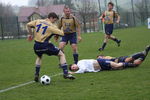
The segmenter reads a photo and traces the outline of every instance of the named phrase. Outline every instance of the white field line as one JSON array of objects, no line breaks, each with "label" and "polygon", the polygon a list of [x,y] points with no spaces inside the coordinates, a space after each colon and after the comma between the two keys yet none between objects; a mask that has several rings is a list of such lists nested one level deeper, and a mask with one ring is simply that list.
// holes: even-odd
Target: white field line
[{"label": "white field line", "polygon": [[[30,81],[25,83],[24,83],[11,87],[4,89],[0,90],[0,94],[1,93],[14,89],[28,85],[34,83],[36,81]],[[60,73],[52,75],[49,77],[55,77],[63,74],[64,73]]]}]

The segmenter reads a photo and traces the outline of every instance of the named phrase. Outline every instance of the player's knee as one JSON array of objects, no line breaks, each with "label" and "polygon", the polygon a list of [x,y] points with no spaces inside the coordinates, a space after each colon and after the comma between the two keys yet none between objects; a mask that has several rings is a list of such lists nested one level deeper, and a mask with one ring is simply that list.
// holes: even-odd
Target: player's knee
[{"label": "player's knee", "polygon": [[126,62],[130,62],[134,60],[131,56],[130,58],[126,58],[125,61]]},{"label": "player's knee", "polygon": [[72,49],[74,53],[77,53],[77,45],[72,45]]},{"label": "player's knee", "polygon": [[134,61],[134,63],[135,67],[139,66],[142,62],[143,61],[138,60],[140,61]]},{"label": "player's knee", "polygon": [[107,40],[108,39],[111,39],[111,35],[106,35]]},{"label": "player's knee", "polygon": [[116,66],[119,68],[121,68],[123,64],[122,63],[118,63]]},{"label": "player's knee", "polygon": [[64,43],[60,43],[59,46],[59,48],[63,50],[63,48],[64,48],[66,44]]},{"label": "player's knee", "polygon": [[62,50],[60,50],[58,56],[65,56],[65,55]]}]

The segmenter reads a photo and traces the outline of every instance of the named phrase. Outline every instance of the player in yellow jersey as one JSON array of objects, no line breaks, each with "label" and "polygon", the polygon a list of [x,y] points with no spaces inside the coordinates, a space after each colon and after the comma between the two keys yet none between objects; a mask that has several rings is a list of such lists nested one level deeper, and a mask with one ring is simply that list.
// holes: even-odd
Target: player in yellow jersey
[{"label": "player in yellow jersey", "polygon": [[79,22],[76,17],[72,15],[69,7],[67,6],[65,6],[64,9],[64,14],[61,18],[58,24],[59,29],[63,29],[64,33],[64,35],[61,39],[60,44],[59,42],[59,47],[62,51],[64,48],[68,43],[69,41],[71,46],[72,47],[74,60],[74,63],[77,63],[78,62],[78,58],[79,54],[78,56],[77,44],[77,40],[80,42],[82,38],[81,37],[80,32],[81,34],[80,30],[80,26]]},{"label": "player in yellow jersey", "polygon": [[104,23],[105,25],[105,38],[103,44],[101,48],[99,48],[99,51],[103,51],[105,48],[107,44],[109,38],[110,39],[114,41],[119,45],[117,46],[120,46],[121,40],[119,40],[114,36],[112,35],[115,21],[116,18],[116,23],[119,24],[120,20],[120,18],[119,14],[115,11],[113,10],[114,4],[111,2],[109,2],[108,5],[108,10],[105,11],[100,18]]},{"label": "player in yellow jersey", "polygon": [[[59,49],[56,47],[49,41],[53,35],[58,35],[62,36],[64,35],[63,31],[62,31],[56,27],[53,23],[59,19],[57,15],[53,12],[49,14],[47,19],[41,19],[32,21],[28,23],[27,24],[27,30],[29,34],[28,36],[28,40],[31,41],[33,39],[33,35],[34,37],[35,42],[34,47],[34,51],[37,56],[36,62],[34,63],[36,64],[35,71],[35,77],[34,79],[37,83],[39,80],[39,74],[42,61],[42,55],[45,54],[50,55],[48,56],[54,55],[59,57],[60,59],[61,68],[63,69],[64,77],[66,79],[74,79],[76,78],[69,74],[68,73],[68,72],[66,60],[64,53]],[[34,28],[34,35],[32,33],[32,28]]]}]

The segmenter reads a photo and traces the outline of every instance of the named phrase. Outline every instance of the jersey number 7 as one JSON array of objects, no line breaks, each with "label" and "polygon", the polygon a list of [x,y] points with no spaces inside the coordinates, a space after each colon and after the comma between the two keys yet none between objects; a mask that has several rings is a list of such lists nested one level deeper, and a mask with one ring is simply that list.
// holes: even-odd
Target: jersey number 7
[{"label": "jersey number 7", "polygon": [[38,33],[41,28],[44,30],[42,31],[44,32],[40,33],[44,35],[48,27],[48,26],[41,27],[42,25],[43,24],[39,24],[35,26],[37,27],[36,33],[37,31]]}]

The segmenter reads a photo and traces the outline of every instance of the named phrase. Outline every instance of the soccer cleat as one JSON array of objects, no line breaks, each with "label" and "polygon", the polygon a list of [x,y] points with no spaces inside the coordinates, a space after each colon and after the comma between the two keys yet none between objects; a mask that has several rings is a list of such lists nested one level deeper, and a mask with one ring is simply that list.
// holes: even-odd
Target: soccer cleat
[{"label": "soccer cleat", "polygon": [[118,43],[118,47],[120,47],[121,40],[118,40],[117,45]]},{"label": "soccer cleat", "polygon": [[62,76],[66,79],[74,80],[76,78],[70,74],[66,74],[68,75],[64,75]]},{"label": "soccer cleat", "polygon": [[148,45],[145,50],[146,52],[147,55],[150,50],[150,45]]},{"label": "soccer cleat", "polygon": [[100,51],[101,51],[105,50],[102,48],[97,49]]},{"label": "soccer cleat", "polygon": [[39,82],[39,75],[35,75],[34,81],[37,82]]}]

